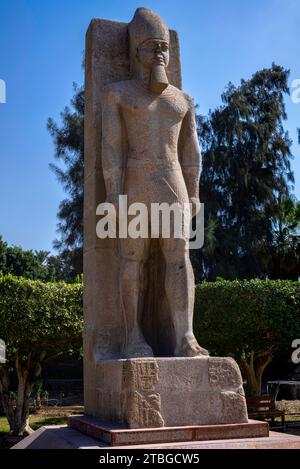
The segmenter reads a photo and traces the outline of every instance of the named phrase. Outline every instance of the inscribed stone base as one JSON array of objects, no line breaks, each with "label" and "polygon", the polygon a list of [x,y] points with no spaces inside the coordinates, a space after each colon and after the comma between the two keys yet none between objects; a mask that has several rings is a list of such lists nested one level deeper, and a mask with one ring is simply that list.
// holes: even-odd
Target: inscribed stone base
[{"label": "inscribed stone base", "polygon": [[85,409],[86,414],[97,417],[103,422],[122,424],[131,429],[182,426],[227,424],[248,422],[247,410],[240,371],[235,361],[231,358],[200,357],[186,358],[176,358],[155,358],[108,360],[98,362],[95,371],[96,382],[93,399],[90,399],[91,406]]}]

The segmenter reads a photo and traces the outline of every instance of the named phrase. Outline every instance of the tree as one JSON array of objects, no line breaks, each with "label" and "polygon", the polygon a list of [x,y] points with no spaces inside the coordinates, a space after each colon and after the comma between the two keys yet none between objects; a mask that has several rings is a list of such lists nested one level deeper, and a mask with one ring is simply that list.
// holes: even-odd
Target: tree
[{"label": "tree", "polygon": [[[198,116],[198,131],[203,153],[203,164],[200,185],[201,200],[205,203],[205,246],[200,252],[192,252],[192,259],[197,281],[204,279],[213,280],[218,276],[231,279],[236,278],[266,277],[270,275],[270,271],[273,240],[273,224],[279,193],[285,198],[290,197],[294,177],[290,167],[291,149],[291,142],[283,127],[283,123],[286,118],[284,96],[289,93],[288,82],[289,72],[280,66],[273,64],[271,68],[258,71],[248,80],[242,80],[240,86],[236,87],[230,83],[222,96],[223,104],[206,117]],[[62,123],[60,127],[50,118],[47,125],[56,145],[56,156],[64,165],[64,170],[52,164],[51,166],[69,197],[61,202],[58,213],[60,238],[54,244],[64,256],[71,257],[71,276],[82,272],[83,206],[83,147],[84,89],[75,87],[75,94],[71,103],[73,109],[66,108],[62,114]]]},{"label": "tree", "polygon": [[61,354],[78,352],[81,345],[82,319],[82,284],[75,284],[69,285],[63,282],[57,283],[45,283],[38,281],[33,281],[0,274],[0,335],[6,344],[7,363],[0,365],[0,399],[10,426],[10,432],[14,435],[22,435],[30,432],[29,423],[29,399],[35,382],[40,375],[45,361]]},{"label": "tree", "polygon": [[20,247],[14,246],[10,246],[0,238],[0,271],[4,274],[10,274],[34,280],[40,280],[50,282],[63,280],[70,283],[74,282],[81,271],[82,267],[82,249],[81,247],[70,250],[66,249],[62,251],[57,255],[52,255],[47,251],[28,251],[24,250]]},{"label": "tree", "polygon": [[72,282],[76,281],[77,277],[81,275],[82,271],[82,247],[79,247],[71,249],[65,249],[57,255],[48,256],[47,260],[47,264],[49,280],[54,279],[52,280],[58,281],[63,280],[67,282]]},{"label": "tree", "polygon": [[291,344],[294,339],[300,336],[300,282],[257,280],[203,282],[196,287],[196,293],[194,327],[196,336],[200,344],[208,349],[212,355],[223,356],[232,356],[237,360],[247,381],[247,393],[251,395],[260,395],[263,373],[273,358],[292,353]]},{"label": "tree", "polygon": [[66,251],[76,251],[68,256],[74,261],[71,267],[75,276],[83,272],[82,262],[83,220],[83,195],[84,143],[84,90],[74,85],[74,96],[71,102],[72,110],[67,106],[61,114],[62,122],[61,128],[52,119],[48,119],[48,130],[53,138],[56,149],[56,158],[63,163],[63,168],[53,164],[49,164],[52,169],[68,195],[69,196],[60,203],[58,214],[58,232],[61,238],[54,240],[54,247],[67,256]]},{"label": "tree", "polygon": [[0,270],[5,274],[11,273],[16,276],[22,276],[29,279],[50,280],[48,270],[45,261],[46,258],[49,253],[42,251],[38,251],[24,250],[20,247],[16,246],[10,246],[0,237]]},{"label": "tree", "polygon": [[297,202],[290,198],[285,199],[279,196],[277,206],[277,210],[274,221],[271,262],[270,269],[270,278],[279,279],[288,279],[297,280],[300,276],[300,202]]},{"label": "tree", "polygon": [[273,237],[273,228],[272,221],[275,217],[278,193],[285,198],[289,197],[294,178],[290,165],[291,151],[291,142],[283,127],[283,122],[286,118],[284,99],[285,94],[289,93],[288,84],[289,72],[274,63],[271,68],[262,70],[254,74],[250,80],[242,80],[239,87],[229,84],[222,98],[224,104],[206,117],[198,116],[198,130],[203,152],[203,164],[200,185],[201,200],[205,205],[206,229],[212,231],[214,242],[213,249],[205,249],[199,253],[197,278],[213,280],[220,276],[227,279],[261,277],[267,276]]}]

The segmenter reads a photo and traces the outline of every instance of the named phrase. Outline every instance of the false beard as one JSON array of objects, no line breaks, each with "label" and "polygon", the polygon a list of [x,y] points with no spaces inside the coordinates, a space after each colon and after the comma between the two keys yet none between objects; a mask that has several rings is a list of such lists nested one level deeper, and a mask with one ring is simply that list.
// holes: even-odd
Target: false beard
[{"label": "false beard", "polygon": [[153,65],[151,72],[150,85],[150,91],[156,94],[160,94],[165,90],[169,83],[165,68],[163,65],[157,64],[159,65]]}]

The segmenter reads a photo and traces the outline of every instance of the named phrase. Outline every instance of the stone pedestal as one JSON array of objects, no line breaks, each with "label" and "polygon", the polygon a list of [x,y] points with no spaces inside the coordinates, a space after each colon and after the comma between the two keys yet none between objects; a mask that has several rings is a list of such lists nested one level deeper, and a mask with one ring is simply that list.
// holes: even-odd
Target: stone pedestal
[{"label": "stone pedestal", "polygon": [[106,422],[124,425],[128,428],[148,428],[201,425],[248,423],[247,411],[240,371],[235,361],[230,358],[198,357],[190,358],[172,358],[155,358],[108,360],[99,361],[95,368],[96,383],[91,407],[85,407],[86,414],[99,418],[102,422]]},{"label": "stone pedestal", "polygon": [[[153,439],[149,439],[147,444],[141,443],[139,438],[135,443],[125,444],[119,442],[113,446],[76,430],[65,426],[59,426],[43,427],[24,439],[12,448],[15,449],[93,449],[102,450],[103,454],[107,454],[109,449],[114,450],[134,450],[139,449],[145,452],[152,450],[160,451],[167,448],[169,452],[177,452],[181,449],[194,451],[208,449],[300,449],[300,437],[271,431],[269,436],[261,433],[255,437],[255,433],[257,432],[257,425],[266,425],[268,424],[253,422],[252,427],[250,421],[248,433],[239,430],[239,435],[236,430],[239,427],[247,427],[247,424],[235,425],[229,425],[229,427],[236,427],[235,432],[228,432],[226,428],[217,428],[223,426],[214,426],[214,437],[211,438],[203,436],[200,440],[190,439],[181,440],[175,439],[169,443],[153,443]],[[207,431],[207,427],[203,427],[204,431]],[[254,433],[253,428],[256,428]]]},{"label": "stone pedestal", "polygon": [[69,427],[74,430],[78,430],[83,434],[110,446],[115,447],[125,447],[133,445],[166,444],[193,441],[197,442],[202,441],[210,441],[231,439],[254,438],[263,438],[269,436],[269,426],[267,422],[260,422],[251,420],[246,423],[236,424],[190,426],[153,428],[141,429],[128,429],[116,424],[106,424],[94,417],[81,415],[69,417]]}]

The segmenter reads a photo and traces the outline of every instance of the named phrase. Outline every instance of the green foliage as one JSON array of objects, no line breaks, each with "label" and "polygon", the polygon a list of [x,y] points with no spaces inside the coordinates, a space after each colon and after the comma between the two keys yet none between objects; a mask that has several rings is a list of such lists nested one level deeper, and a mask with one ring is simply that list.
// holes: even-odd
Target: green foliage
[{"label": "green foliage", "polygon": [[83,325],[82,302],[82,283],[67,284],[63,282],[53,283],[48,283],[15,277],[10,274],[5,276],[0,271],[0,337],[6,342],[6,354],[7,362],[0,365],[0,398],[6,416],[9,422],[11,435],[22,435],[29,432],[29,399],[35,384],[40,376],[45,360],[62,354],[79,352],[82,341],[81,333]]},{"label": "green foliage", "polygon": [[20,247],[16,246],[10,246],[0,238],[0,270],[4,275],[9,274],[34,280],[40,280],[48,282],[59,281],[63,280],[69,282],[77,282],[77,277],[82,275],[82,248],[75,248],[71,250],[65,249],[57,255],[52,255],[47,251],[38,251],[24,250]]},{"label": "green foliage", "polygon": [[0,235],[0,269],[5,275],[10,273],[16,276],[20,276],[35,280],[52,280],[50,272],[45,263],[48,253],[44,251],[38,251],[24,250],[20,247],[16,246],[8,246],[8,244],[2,240]]},{"label": "green foliage", "polygon": [[57,416],[48,417],[46,416],[32,415],[30,419],[30,427],[35,431],[39,429],[39,428],[43,426],[54,425],[67,425],[68,423],[68,417],[64,416]]},{"label": "green foliage", "polygon": [[[191,257],[197,281],[202,279],[213,280],[220,275],[228,279],[261,277],[295,278],[295,270],[291,265],[291,258],[296,252],[289,249],[289,256],[285,256],[279,273],[274,274],[277,252],[274,248],[273,224],[277,209],[277,198],[280,193],[285,198],[290,197],[294,177],[290,167],[291,142],[282,125],[286,117],[284,98],[289,93],[288,82],[289,71],[273,63],[271,68],[258,71],[248,80],[242,80],[240,86],[235,87],[231,82],[222,96],[223,105],[207,116],[198,116],[198,133],[203,152],[203,162],[200,189],[201,201],[205,203],[205,245],[201,251],[193,251]],[[72,280],[82,272],[83,204],[84,131],[84,89],[75,87],[71,108],[66,107],[61,116],[63,122],[59,125],[49,118],[48,127],[56,148],[56,158],[63,163],[62,167],[50,165],[68,196],[61,202],[58,213],[60,238],[53,243],[61,253],[50,260],[56,279]],[[293,267],[297,261],[294,256],[292,261]]]},{"label": "green foliage", "polygon": [[[84,148],[84,90],[74,85],[74,96],[71,102],[72,110],[67,106],[61,114],[62,124],[60,128],[52,119],[48,119],[48,129],[54,141],[56,149],[56,159],[63,163],[63,169],[55,164],[49,164],[52,169],[68,195],[69,196],[60,203],[58,214],[59,223],[58,228],[61,238],[55,241],[55,246],[60,250],[82,248],[83,228],[83,174],[84,160],[83,156]],[[82,268],[75,273],[82,274]]]},{"label": "green foliage", "polygon": [[[63,425],[67,424],[68,418],[64,416],[46,416],[40,415],[36,414],[38,415],[31,415],[30,420],[30,425],[33,430],[38,430],[41,426],[50,425]],[[0,417],[0,437],[3,436],[9,432],[9,425],[7,420],[6,417]]]},{"label": "green foliage", "polygon": [[274,225],[273,231],[272,254],[269,268],[270,278],[278,279],[279,278],[284,279],[284,278],[297,280],[300,276],[300,202],[296,202],[291,198],[283,198],[279,196],[273,225]]},{"label": "green foliage", "polygon": [[288,82],[289,72],[280,66],[273,64],[271,68],[258,71],[248,80],[242,80],[240,86],[236,87],[230,83],[222,98],[224,104],[206,117],[198,116],[198,130],[203,153],[203,164],[200,185],[200,199],[205,205],[205,213],[206,239],[209,241],[197,255],[193,254],[193,259],[198,279],[215,280],[218,275],[228,279],[242,278],[268,277],[273,241],[273,222],[277,212],[277,199],[279,193],[284,198],[288,198],[293,187],[294,177],[290,167],[291,151],[291,142],[283,127],[286,116],[284,101],[285,95],[289,93]]},{"label": "green foliage", "polygon": [[285,355],[292,351],[291,344],[294,339],[300,337],[300,283],[288,281],[267,281],[255,279],[248,281],[228,281],[220,280],[216,282],[203,282],[196,287],[195,313],[194,323],[195,333],[200,343],[215,355],[234,357],[242,367],[250,359],[252,353],[255,360],[265,355],[273,357],[281,354]]},{"label": "green foliage", "polygon": [[69,282],[77,282],[77,278],[81,276],[83,268],[82,263],[82,246],[71,249],[64,249],[57,255],[48,256],[46,263],[49,273],[49,277],[57,281],[63,280]]},{"label": "green foliage", "polygon": [[49,118],[47,126],[55,145],[56,151],[55,155],[56,159],[63,163],[62,167],[51,163],[50,167],[53,171],[61,184],[68,197],[61,201],[57,215],[58,219],[58,232],[61,238],[54,240],[54,247],[59,250],[59,256],[52,256],[49,260],[50,267],[55,273],[55,278],[59,280],[62,279],[72,281],[78,275],[82,274],[83,270],[83,255],[82,251],[83,237],[83,190],[84,168],[84,92],[83,88],[79,88],[74,83],[74,96],[71,102],[71,108],[65,107],[64,111],[61,113],[62,125],[60,126],[55,123],[53,119]]},{"label": "green foliage", "polygon": [[20,356],[39,354],[46,351],[46,357],[71,351],[79,348],[81,343],[81,334],[83,321],[82,314],[82,284],[67,284],[63,282],[55,283],[47,283],[19,278],[9,275],[5,276],[0,273],[0,337],[6,342],[7,350],[7,358],[13,363],[16,353]]},{"label": "green foliage", "polygon": [[0,415],[0,438],[9,432],[9,425],[7,420],[6,417],[1,417]]}]

